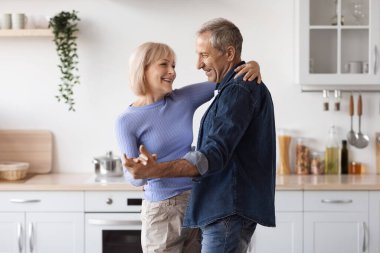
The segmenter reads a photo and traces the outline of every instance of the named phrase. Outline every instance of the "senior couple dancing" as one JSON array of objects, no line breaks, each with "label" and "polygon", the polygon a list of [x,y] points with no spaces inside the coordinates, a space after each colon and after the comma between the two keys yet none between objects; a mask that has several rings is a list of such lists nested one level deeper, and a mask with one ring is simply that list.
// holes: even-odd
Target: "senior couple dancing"
[{"label": "senior couple dancing", "polygon": [[[274,109],[270,93],[261,79],[259,65],[254,61],[246,63],[241,59],[243,39],[238,27],[226,19],[220,18],[205,22],[196,34],[197,68],[205,72],[208,81],[173,89],[173,83],[176,77],[176,57],[174,52],[167,44],[148,42],[139,46],[130,57],[129,67],[130,87],[137,97],[116,120],[116,134],[120,150],[124,155],[125,177],[132,185],[144,187],[144,198],[141,216],[142,224],[141,240],[143,252],[196,252],[209,253],[246,252],[257,224],[268,226],[275,226],[274,196],[275,192],[275,161],[276,157]],[[194,111],[210,99],[214,99],[201,120],[196,150],[190,147],[193,139],[192,126]]]}]

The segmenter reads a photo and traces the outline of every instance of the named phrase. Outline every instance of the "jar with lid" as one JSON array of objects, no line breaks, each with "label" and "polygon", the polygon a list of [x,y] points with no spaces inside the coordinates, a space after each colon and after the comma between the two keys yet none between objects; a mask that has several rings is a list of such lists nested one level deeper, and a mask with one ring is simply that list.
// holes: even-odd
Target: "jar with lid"
[{"label": "jar with lid", "polygon": [[305,175],[310,173],[310,149],[306,146],[304,138],[299,138],[297,139],[296,150],[296,161],[295,168],[296,174],[301,175]]},{"label": "jar with lid", "polygon": [[325,155],[325,174],[339,174],[340,170],[340,150],[338,137],[337,130],[335,126],[332,126],[329,131],[328,139],[326,144]]},{"label": "jar with lid", "polygon": [[319,175],[324,174],[324,156],[323,152],[313,151],[311,154],[311,174],[315,175]]}]

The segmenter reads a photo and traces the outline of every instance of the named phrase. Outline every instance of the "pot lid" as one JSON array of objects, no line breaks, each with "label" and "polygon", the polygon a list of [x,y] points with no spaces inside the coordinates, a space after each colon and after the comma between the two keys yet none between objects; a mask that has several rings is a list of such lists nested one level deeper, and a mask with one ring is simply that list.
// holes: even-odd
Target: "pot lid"
[{"label": "pot lid", "polygon": [[112,151],[108,151],[106,154],[106,156],[96,157],[95,158],[96,160],[105,161],[110,161],[119,160],[120,158],[116,156],[113,156],[113,152]]}]

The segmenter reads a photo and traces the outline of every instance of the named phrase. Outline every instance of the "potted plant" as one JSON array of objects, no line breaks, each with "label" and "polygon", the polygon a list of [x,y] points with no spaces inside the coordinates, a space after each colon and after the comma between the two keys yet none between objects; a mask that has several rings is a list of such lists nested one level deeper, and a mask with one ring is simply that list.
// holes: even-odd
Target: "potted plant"
[{"label": "potted plant", "polygon": [[78,67],[77,68],[78,61],[76,37],[75,33],[79,31],[78,27],[77,27],[79,19],[77,15],[77,11],[73,10],[72,12],[68,12],[62,11],[49,20],[49,28],[51,28],[54,35],[54,41],[60,61],[59,67],[61,74],[61,81],[59,85],[59,93],[56,97],[59,103],[61,101],[65,103],[69,106],[69,111],[75,111],[74,105],[75,105],[73,89],[75,85],[80,84],[79,80]]}]

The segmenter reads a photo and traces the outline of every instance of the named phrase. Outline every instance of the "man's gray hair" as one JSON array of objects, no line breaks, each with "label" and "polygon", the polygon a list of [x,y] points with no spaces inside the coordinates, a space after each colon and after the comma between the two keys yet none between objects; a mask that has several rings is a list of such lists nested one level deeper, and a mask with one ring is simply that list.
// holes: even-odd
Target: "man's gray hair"
[{"label": "man's gray hair", "polygon": [[236,56],[240,58],[241,57],[243,38],[238,27],[228,20],[221,18],[217,18],[209,21],[203,24],[201,28],[197,31],[197,36],[206,32],[210,32],[211,36],[210,40],[212,47],[213,47],[223,53],[227,52],[226,51],[227,47],[231,46],[235,48],[236,52]]}]

